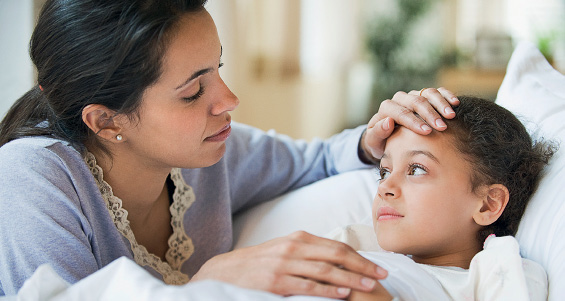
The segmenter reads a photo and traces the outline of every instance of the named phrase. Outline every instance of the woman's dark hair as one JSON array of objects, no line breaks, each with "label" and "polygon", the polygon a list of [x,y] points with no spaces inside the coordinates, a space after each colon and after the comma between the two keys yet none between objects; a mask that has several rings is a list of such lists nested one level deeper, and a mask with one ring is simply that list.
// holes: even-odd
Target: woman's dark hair
[{"label": "woman's dark hair", "polygon": [[16,101],[0,124],[0,146],[12,140],[26,136],[49,135],[77,144],[88,143],[105,150],[92,131],[82,122],[82,109],[90,104],[100,104],[119,113],[135,118],[144,90],[159,78],[164,54],[173,28],[184,13],[202,10],[206,0],[47,0],[42,8],[30,42],[30,54],[38,74],[38,84]]},{"label": "woman's dark hair", "polygon": [[479,98],[466,96],[459,96],[460,105],[454,109],[457,116],[451,120],[446,120],[448,128],[445,132],[454,136],[455,146],[473,166],[471,182],[474,193],[481,185],[501,184],[507,187],[510,195],[508,203],[500,218],[492,224],[484,227],[479,233],[478,239],[482,243],[488,235],[493,234],[498,236],[515,235],[527,204],[537,186],[542,170],[556,150],[556,145],[542,141],[533,141],[526,129],[513,113],[491,101]]}]

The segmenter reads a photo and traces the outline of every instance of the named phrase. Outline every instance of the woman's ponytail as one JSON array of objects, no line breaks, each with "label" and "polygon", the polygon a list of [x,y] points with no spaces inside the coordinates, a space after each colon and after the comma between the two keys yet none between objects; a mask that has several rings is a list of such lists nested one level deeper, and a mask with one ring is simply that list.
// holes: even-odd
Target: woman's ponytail
[{"label": "woman's ponytail", "polygon": [[0,146],[20,137],[46,135],[62,139],[76,145],[80,144],[104,150],[103,144],[82,120],[82,109],[91,104],[99,104],[119,114],[124,114],[135,118],[145,89],[157,81],[160,76],[162,60],[170,37],[169,33],[184,13],[202,10],[205,0],[150,0],[138,1],[46,0],[42,8],[30,41],[30,56],[37,70],[37,81],[44,89],[37,85],[16,101],[0,124]]},{"label": "woman's ponytail", "polygon": [[[26,136],[51,135],[50,131],[47,125],[52,118],[52,111],[49,107],[48,102],[45,95],[37,84],[14,103],[0,123],[0,147],[13,140]],[[42,126],[41,122],[45,122]]]}]

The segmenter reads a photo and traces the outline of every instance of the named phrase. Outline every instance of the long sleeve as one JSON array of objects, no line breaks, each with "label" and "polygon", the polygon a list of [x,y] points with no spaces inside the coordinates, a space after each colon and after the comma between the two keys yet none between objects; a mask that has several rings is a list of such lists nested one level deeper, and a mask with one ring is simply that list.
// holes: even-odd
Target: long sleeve
[{"label": "long sleeve", "polygon": [[230,192],[234,211],[253,205],[259,202],[271,199],[283,193],[290,191],[326,177],[351,170],[369,167],[360,161],[357,150],[363,127],[345,131],[333,136],[327,140],[315,139],[309,142],[301,140],[295,140],[271,131],[266,133],[246,126],[237,124],[233,127],[238,133],[228,146],[224,162],[230,187]]},{"label": "long sleeve", "polygon": [[[31,137],[14,140],[0,148],[0,248],[0,260],[3,264],[0,274],[0,294],[14,294],[28,277],[42,264],[47,263],[66,281],[73,283],[100,269],[116,259],[123,256],[134,259],[129,241],[123,237],[114,224],[99,188],[88,166],[79,152],[67,143],[59,140],[42,137]],[[232,250],[232,215],[237,211],[323,178],[345,171],[366,167],[358,158],[357,149],[363,128],[346,131],[326,140],[298,141],[273,132],[267,133],[254,128],[234,123],[231,136],[226,143],[226,154],[217,164],[205,168],[181,170],[182,178],[194,193],[194,201],[183,217],[183,228],[194,245],[194,253],[182,265],[179,271],[191,276],[211,257]],[[158,273],[148,267],[149,272],[158,277]]]},{"label": "long sleeve", "polygon": [[86,165],[77,151],[60,141],[44,138],[27,138],[16,140],[0,148],[0,182],[3,186],[0,190],[0,261],[2,265],[0,272],[0,294],[15,294],[24,281],[42,264],[49,263],[57,273],[67,281],[73,283],[96,271],[120,256],[127,256],[129,251],[110,219],[105,205]]}]

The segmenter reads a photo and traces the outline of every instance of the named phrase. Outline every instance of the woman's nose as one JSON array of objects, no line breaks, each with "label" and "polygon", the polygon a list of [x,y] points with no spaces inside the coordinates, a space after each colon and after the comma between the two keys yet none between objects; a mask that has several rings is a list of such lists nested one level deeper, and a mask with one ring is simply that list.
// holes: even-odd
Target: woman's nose
[{"label": "woman's nose", "polygon": [[222,113],[235,110],[239,104],[239,100],[235,94],[228,87],[220,77],[219,79],[220,91],[217,96],[217,100],[212,107],[211,112],[214,115],[221,115]]}]

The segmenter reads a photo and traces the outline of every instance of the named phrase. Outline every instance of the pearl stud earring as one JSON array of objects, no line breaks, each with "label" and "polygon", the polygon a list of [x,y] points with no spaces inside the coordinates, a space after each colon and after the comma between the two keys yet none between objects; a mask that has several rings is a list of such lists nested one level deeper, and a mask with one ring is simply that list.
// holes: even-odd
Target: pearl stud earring
[{"label": "pearl stud earring", "polygon": [[122,135],[118,134],[116,137],[117,142],[118,141],[122,141],[123,138]]}]

